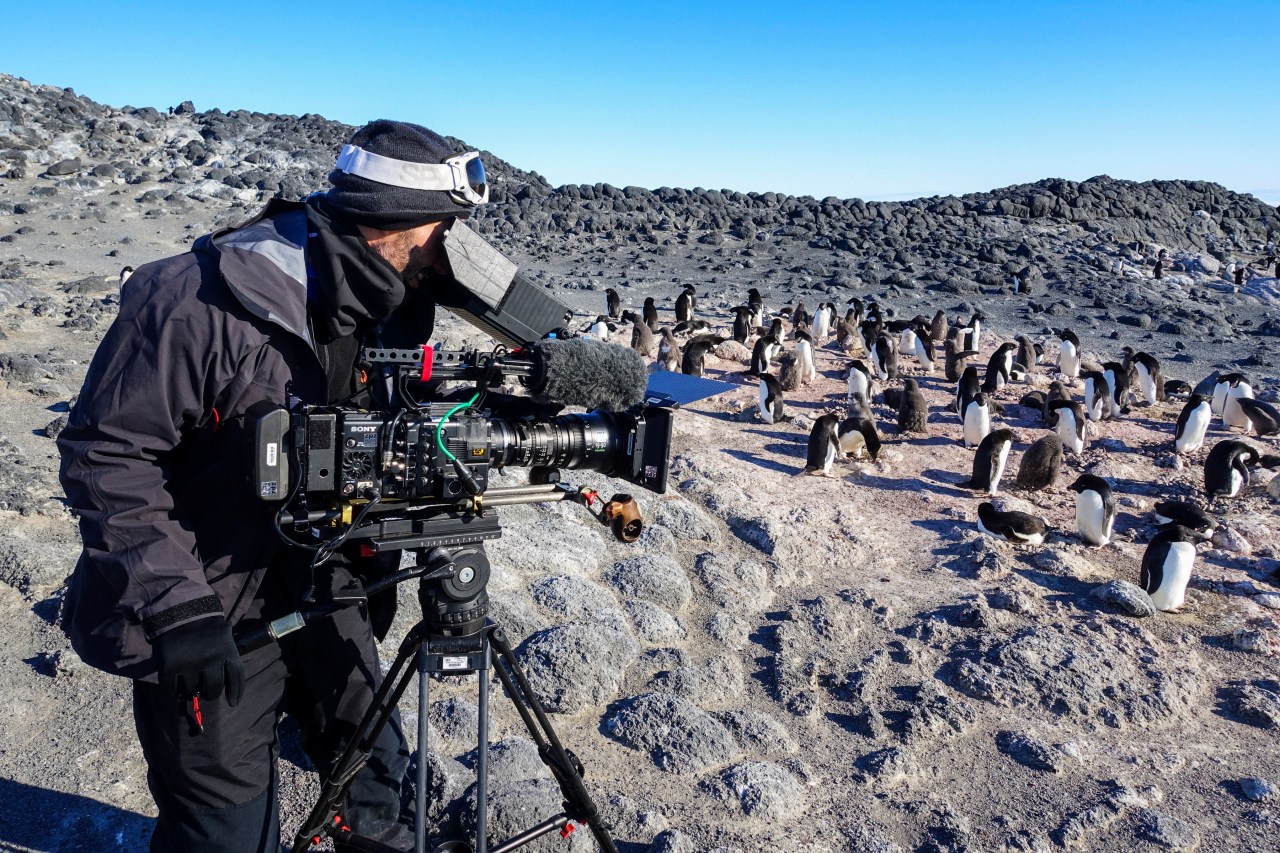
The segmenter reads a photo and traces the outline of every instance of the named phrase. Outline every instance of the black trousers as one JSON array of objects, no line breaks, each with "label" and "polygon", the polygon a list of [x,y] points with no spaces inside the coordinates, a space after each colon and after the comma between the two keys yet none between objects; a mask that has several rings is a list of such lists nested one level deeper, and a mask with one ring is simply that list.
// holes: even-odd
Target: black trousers
[{"label": "black trousers", "polygon": [[[303,745],[323,780],[357,726],[382,678],[371,628],[363,608],[349,607],[267,647],[245,654],[246,683],[240,704],[230,708],[224,697],[203,704],[204,733],[192,736],[183,701],[146,682],[134,682],[134,712],[138,735],[148,766],[148,783],[159,812],[150,847],[152,853],[277,853],[280,833],[277,806],[277,724],[283,712],[296,719],[303,734]],[[357,834],[378,837],[392,828],[401,814],[401,788],[409,757],[398,715],[383,729],[370,760],[351,784],[343,817]]]}]

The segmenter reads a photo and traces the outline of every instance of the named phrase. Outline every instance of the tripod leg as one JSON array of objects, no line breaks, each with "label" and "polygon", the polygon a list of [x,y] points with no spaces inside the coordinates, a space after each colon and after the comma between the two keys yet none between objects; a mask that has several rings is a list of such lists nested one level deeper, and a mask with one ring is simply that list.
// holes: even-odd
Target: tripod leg
[{"label": "tripod leg", "polygon": [[489,633],[493,667],[516,708],[531,736],[538,746],[541,757],[556,779],[568,806],[573,810],[572,819],[588,825],[601,849],[607,853],[617,853],[612,837],[583,782],[581,766],[575,757],[564,748],[554,730],[551,723],[506,640],[501,628],[493,627]]},{"label": "tripod leg", "polygon": [[418,647],[418,718],[417,723],[418,763],[416,775],[415,853],[426,853],[426,826],[427,814],[426,798],[429,779],[428,756],[428,690],[429,682],[427,645],[423,644]]},{"label": "tripod leg", "polygon": [[487,809],[488,747],[489,681],[488,660],[491,653],[487,634],[485,640],[485,667],[476,673],[478,680],[478,714],[477,737],[478,745],[476,769],[477,775],[476,789],[477,793],[476,842],[475,853],[487,853]]}]

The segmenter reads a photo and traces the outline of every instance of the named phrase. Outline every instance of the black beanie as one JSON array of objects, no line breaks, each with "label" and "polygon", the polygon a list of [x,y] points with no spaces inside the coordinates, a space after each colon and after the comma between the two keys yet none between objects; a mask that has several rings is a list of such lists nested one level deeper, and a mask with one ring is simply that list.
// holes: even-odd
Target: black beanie
[{"label": "black beanie", "polygon": [[[378,182],[334,168],[328,176],[332,187],[323,196],[330,214],[354,223],[386,230],[400,230],[451,218],[466,218],[473,208],[459,204],[445,191],[411,189]],[[417,163],[438,164],[457,153],[443,137],[420,125],[388,120],[376,120],[357,130],[347,143],[374,154]]]}]

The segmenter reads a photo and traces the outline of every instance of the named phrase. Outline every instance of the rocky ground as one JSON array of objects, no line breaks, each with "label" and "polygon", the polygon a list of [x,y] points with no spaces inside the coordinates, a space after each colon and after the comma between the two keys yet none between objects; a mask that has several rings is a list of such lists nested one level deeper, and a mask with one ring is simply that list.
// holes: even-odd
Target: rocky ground
[{"label": "rocky ground", "polygon": [[[1149,600],[1114,581],[1136,582],[1156,500],[1202,497],[1204,450],[1180,460],[1171,450],[1178,402],[1163,402],[1099,426],[1048,491],[1002,490],[1005,505],[1044,516],[1053,529],[1044,546],[1016,548],[976,533],[977,495],[959,487],[971,468],[945,380],[906,364],[931,406],[929,436],[897,436],[893,410],[874,403],[887,442],[878,460],[839,462],[830,478],[799,476],[812,419],[844,407],[843,354],[823,348],[818,378],[787,398],[787,421],[766,426],[754,416],[755,384],[739,379],[745,353],[726,344],[708,370],[739,388],[679,413],[668,495],[638,494],[649,529],[636,545],[620,545],[579,508],[547,504],[503,509],[504,536],[492,545],[494,615],[520,643],[520,655],[626,851],[1274,850],[1280,833],[1280,636],[1276,505],[1259,468],[1247,493],[1222,507],[1220,533],[1200,550],[1185,612],[1150,614]],[[1242,369],[1265,400],[1276,393],[1277,280],[1259,275],[1237,292],[1223,270],[1232,261],[1261,261],[1280,215],[1253,199],[1201,182],[1050,181],[971,196],[886,204],[693,190],[551,186],[492,157],[496,199],[476,226],[588,319],[603,310],[603,288],[616,287],[631,308],[653,294],[665,313],[684,282],[698,288],[700,316],[724,324],[747,286],[761,287],[769,307],[873,297],[900,316],[985,312],[991,328],[981,362],[1002,336],[1072,327],[1095,360],[1115,358],[1126,343],[1158,356],[1171,376],[1195,382],[1215,368]],[[320,118],[103,107],[67,92],[0,76],[0,630],[6,700],[0,704],[0,850],[142,850],[152,812],[124,683],[78,664],[56,624],[62,586],[80,546],[57,485],[55,437],[116,305],[116,270],[176,252],[207,229],[244,218],[273,192],[296,197],[318,186],[348,129]],[[433,825],[466,826],[476,710],[474,681],[432,686]],[[498,834],[554,811],[558,797],[504,699],[494,695],[492,811]],[[1090,549],[1075,535],[1072,481],[1080,471],[1107,477],[1120,500],[1115,542]],[[296,824],[316,784],[286,724],[281,789],[287,827]],[[1009,385],[1002,422],[1020,434],[1008,469],[1045,429]],[[1168,248],[1177,266],[1158,283],[1135,248]],[[404,589],[388,656],[418,610],[412,589]],[[482,342],[460,322],[445,320],[438,334],[450,346]],[[539,849],[592,849],[584,831]],[[622,485],[574,475],[610,494]],[[1046,363],[1031,378],[1042,387],[1053,377]],[[1275,440],[1249,438],[1274,454]]]}]

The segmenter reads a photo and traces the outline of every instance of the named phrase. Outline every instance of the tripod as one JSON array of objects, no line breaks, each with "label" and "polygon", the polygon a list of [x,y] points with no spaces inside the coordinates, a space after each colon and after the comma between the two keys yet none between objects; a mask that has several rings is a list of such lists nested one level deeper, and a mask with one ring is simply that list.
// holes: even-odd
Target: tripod
[{"label": "tripod", "polygon": [[[513,653],[502,629],[487,621],[489,564],[482,549],[472,543],[457,547],[412,548],[418,565],[369,587],[370,594],[416,575],[423,618],[406,635],[388,672],[344,753],[339,757],[323,787],[321,796],[294,838],[291,853],[301,853],[327,836],[338,839],[350,849],[372,853],[406,853],[352,833],[340,816],[340,804],[355,775],[366,765],[376,742],[415,674],[418,678],[418,759],[416,779],[415,853],[426,853],[428,691],[431,677],[477,674],[478,692],[475,853],[507,853],[557,829],[567,838],[575,822],[587,824],[604,853],[617,853],[609,832],[583,782],[583,767],[574,754],[561,743]],[[487,820],[489,680],[491,671],[497,675],[564,796],[563,811],[489,848],[487,840]],[[448,841],[434,848],[433,853],[470,853],[474,849],[461,841]]]}]

